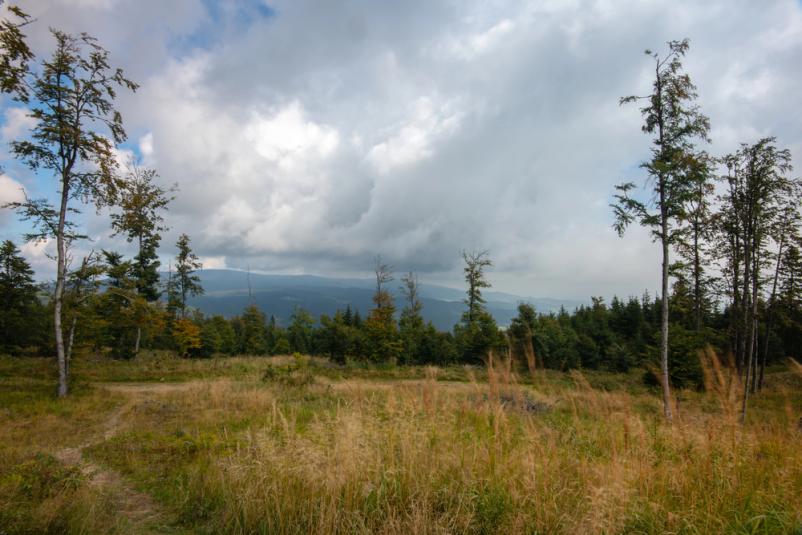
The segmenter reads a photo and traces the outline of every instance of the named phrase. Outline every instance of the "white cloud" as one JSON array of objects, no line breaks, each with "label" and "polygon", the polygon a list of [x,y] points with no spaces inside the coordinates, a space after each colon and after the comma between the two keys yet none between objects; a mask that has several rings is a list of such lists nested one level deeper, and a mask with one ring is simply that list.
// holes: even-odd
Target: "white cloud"
[{"label": "white cloud", "polygon": [[258,154],[275,163],[282,169],[291,170],[309,158],[326,158],[336,150],[339,143],[339,136],[336,130],[326,125],[319,125],[306,119],[303,108],[298,101],[294,101],[268,118],[256,113],[244,132],[245,138],[250,142]]},{"label": "white cloud", "polygon": [[202,263],[203,269],[223,269],[227,268],[225,256],[205,256],[203,257],[199,257],[200,262]]},{"label": "white cloud", "polygon": [[7,142],[17,140],[26,135],[36,124],[36,120],[30,116],[27,109],[19,107],[11,107],[6,109],[4,114],[5,118],[5,122],[2,128],[0,128],[0,137]]},{"label": "white cloud", "polygon": [[154,151],[153,135],[151,131],[139,138],[139,147],[140,151],[145,159],[149,159],[153,157]]},{"label": "white cloud", "polygon": [[24,242],[20,247],[21,254],[29,263],[39,279],[44,281],[50,276],[55,275],[55,263],[53,258],[56,253],[56,242],[52,239],[47,239],[43,241]]},{"label": "white cloud", "polygon": [[3,174],[0,174],[0,206],[7,204],[7,203],[20,202],[24,201],[24,189],[22,185],[7,175]]},{"label": "white cloud", "polygon": [[456,132],[464,114],[449,103],[438,103],[438,106],[430,97],[420,97],[414,103],[410,115],[403,124],[398,127],[390,137],[374,145],[367,154],[367,159],[381,174],[385,174],[398,167],[413,164],[429,157],[434,153],[436,142]]}]

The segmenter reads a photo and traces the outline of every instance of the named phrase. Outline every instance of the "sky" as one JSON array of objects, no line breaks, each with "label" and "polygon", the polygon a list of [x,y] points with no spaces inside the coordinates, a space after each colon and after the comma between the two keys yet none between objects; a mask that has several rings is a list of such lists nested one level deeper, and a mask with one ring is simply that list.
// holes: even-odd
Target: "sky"
[{"label": "sky", "polygon": [[[626,180],[645,182],[639,163],[650,155],[637,105],[619,106],[620,96],[649,93],[653,65],[643,50],[664,51],[668,40],[689,38],[691,45],[683,64],[698,88],[700,106],[712,123],[708,152],[720,156],[766,136],[776,136],[778,146],[791,149],[798,177],[802,170],[802,8],[799,0],[689,0],[375,1],[49,0],[16,2],[37,19],[26,31],[40,59],[53,49],[48,27],[94,35],[140,89],[117,98],[129,138],[119,152],[157,170],[161,184],[180,188],[168,214],[161,254],[166,265],[179,234],[186,231],[205,266],[280,273],[367,276],[378,253],[398,271],[416,270],[424,282],[461,285],[461,250],[487,249],[494,263],[488,277],[494,289],[528,296],[581,299],[591,296],[636,295],[659,288],[660,252],[645,230],[633,226],[622,239],[613,231],[610,205],[615,185]],[[9,157],[8,141],[25,137],[32,124],[24,109],[6,97],[0,104],[0,203],[18,199],[20,186],[32,197],[55,196],[53,177],[34,174]],[[91,237],[77,253],[105,248],[132,254],[131,244],[111,236],[108,214],[87,208],[80,220]],[[53,275],[52,244],[21,246],[42,279]],[[27,227],[7,211],[0,211],[0,239],[20,240]]]}]

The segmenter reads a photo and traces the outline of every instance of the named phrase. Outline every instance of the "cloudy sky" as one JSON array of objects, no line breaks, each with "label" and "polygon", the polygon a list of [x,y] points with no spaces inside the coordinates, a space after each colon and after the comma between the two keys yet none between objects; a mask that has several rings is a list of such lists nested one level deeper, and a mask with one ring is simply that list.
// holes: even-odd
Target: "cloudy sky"
[{"label": "cloudy sky", "polygon": [[[45,57],[53,45],[47,27],[94,34],[141,89],[118,99],[130,140],[121,148],[159,171],[163,184],[177,183],[180,191],[170,213],[162,252],[166,259],[179,232],[187,232],[206,265],[277,272],[364,276],[378,253],[399,270],[416,269],[423,280],[459,285],[461,249],[488,248],[495,263],[490,278],[496,289],[524,295],[571,298],[636,294],[659,287],[659,252],[644,231],[634,228],[621,240],[612,230],[610,203],[614,185],[625,179],[643,180],[637,164],[649,154],[637,107],[618,107],[619,96],[648,93],[652,66],[642,50],[663,50],[666,40],[688,37],[692,46],[684,65],[699,88],[701,106],[712,122],[710,151],[718,155],[771,134],[792,151],[798,172],[802,169],[802,4],[797,0],[644,1],[640,0],[420,1],[392,2],[361,1],[63,0],[18,1],[37,21],[27,32],[37,53]],[[53,178],[33,175],[8,157],[7,142],[25,135],[31,121],[15,103],[0,101],[0,201],[14,200],[20,184],[33,196],[54,195]],[[130,252],[125,243],[109,237],[108,217],[89,213],[83,221],[93,239],[85,248],[111,247]],[[19,240],[25,228],[11,213],[0,214],[0,238]],[[51,270],[45,247],[28,245],[23,250],[43,277]]]}]

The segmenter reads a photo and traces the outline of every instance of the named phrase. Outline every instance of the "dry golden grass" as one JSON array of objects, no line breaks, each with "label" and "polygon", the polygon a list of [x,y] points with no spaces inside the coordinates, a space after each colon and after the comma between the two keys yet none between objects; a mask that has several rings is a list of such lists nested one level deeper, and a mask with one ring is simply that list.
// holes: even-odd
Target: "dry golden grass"
[{"label": "dry golden grass", "polygon": [[[305,360],[285,359],[281,373],[313,375],[313,381],[281,380],[281,374],[271,373],[267,382],[252,374],[200,380],[167,389],[159,384],[105,386],[111,403],[106,415],[119,411],[113,434],[84,450],[85,457],[116,472],[173,516],[172,528],[203,533],[792,533],[802,526],[802,436],[799,426],[802,377],[787,371],[770,375],[769,390],[754,398],[746,425],[739,424],[738,380],[710,353],[705,356],[706,393],[680,392],[675,424],[665,425],[660,416],[659,397],[649,392],[599,391],[581,372],[565,377],[534,370],[523,385],[507,361],[495,359],[481,378],[462,383],[439,381],[445,371],[430,367],[405,380],[338,378]],[[82,507],[69,513],[74,521],[94,503],[121,499],[80,489],[72,495]],[[122,532],[130,529],[114,518],[107,524]],[[83,396],[89,409],[98,390]]]}]

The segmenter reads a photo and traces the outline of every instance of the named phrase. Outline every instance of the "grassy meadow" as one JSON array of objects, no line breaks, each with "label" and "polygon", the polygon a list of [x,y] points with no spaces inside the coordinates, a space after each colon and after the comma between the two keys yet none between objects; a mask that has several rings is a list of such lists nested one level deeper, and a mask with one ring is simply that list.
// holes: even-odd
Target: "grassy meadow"
[{"label": "grassy meadow", "polygon": [[81,356],[73,365],[74,393],[66,400],[55,399],[55,364],[49,360],[0,357],[0,534],[37,533],[406,533],[802,533],[802,372],[792,368],[773,368],[767,379],[768,389],[752,399],[746,424],[739,423],[739,388],[727,370],[710,357],[706,360],[707,392],[678,391],[674,424],[662,421],[659,394],[642,386],[642,370],[628,375],[544,371],[516,373],[502,363],[485,368],[445,368],[341,367],[306,357],[179,359],[166,354],[145,354],[131,362]]}]

